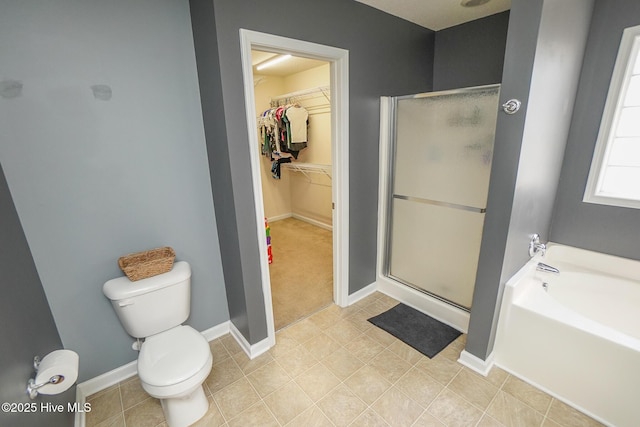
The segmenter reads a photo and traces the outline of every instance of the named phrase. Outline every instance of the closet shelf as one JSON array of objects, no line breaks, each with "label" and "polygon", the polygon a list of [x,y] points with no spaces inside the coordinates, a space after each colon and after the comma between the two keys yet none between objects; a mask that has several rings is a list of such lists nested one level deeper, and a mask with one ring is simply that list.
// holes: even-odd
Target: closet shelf
[{"label": "closet shelf", "polygon": [[284,104],[293,103],[300,101],[303,97],[313,96],[321,94],[326,98],[327,102],[330,102],[330,86],[322,86],[313,88],[289,93],[270,98],[272,107]]},{"label": "closet shelf", "polygon": [[330,165],[307,163],[302,163],[292,162],[290,163],[283,163],[282,166],[287,168],[295,172],[299,172],[301,173],[310,180],[309,174],[317,173],[326,175],[331,180],[332,166]]}]

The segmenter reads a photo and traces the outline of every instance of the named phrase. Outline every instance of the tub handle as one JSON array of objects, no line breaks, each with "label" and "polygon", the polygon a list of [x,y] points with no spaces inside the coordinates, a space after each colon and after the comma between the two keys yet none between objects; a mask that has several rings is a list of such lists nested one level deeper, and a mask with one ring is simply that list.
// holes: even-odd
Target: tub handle
[{"label": "tub handle", "polygon": [[531,236],[531,239],[529,243],[529,255],[530,257],[534,257],[538,252],[541,252],[542,256],[544,256],[546,251],[546,246],[545,244],[540,242],[540,238],[539,234],[535,233]]}]

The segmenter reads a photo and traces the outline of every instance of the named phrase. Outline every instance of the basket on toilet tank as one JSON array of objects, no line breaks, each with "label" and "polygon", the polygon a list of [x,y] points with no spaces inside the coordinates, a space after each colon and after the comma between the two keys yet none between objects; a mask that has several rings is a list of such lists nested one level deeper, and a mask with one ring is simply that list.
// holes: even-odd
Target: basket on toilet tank
[{"label": "basket on toilet tank", "polygon": [[132,281],[136,281],[165,273],[171,270],[175,259],[175,251],[170,247],[161,247],[145,251],[130,254],[123,256],[118,259],[118,264],[127,277]]},{"label": "basket on toilet tank", "polygon": [[186,261],[176,262],[172,270],[163,274],[132,282],[125,277],[110,280],[103,285],[103,292],[109,299],[118,317],[126,331],[135,338],[144,338],[165,331],[183,323],[188,318],[190,311],[190,287],[191,269]]}]

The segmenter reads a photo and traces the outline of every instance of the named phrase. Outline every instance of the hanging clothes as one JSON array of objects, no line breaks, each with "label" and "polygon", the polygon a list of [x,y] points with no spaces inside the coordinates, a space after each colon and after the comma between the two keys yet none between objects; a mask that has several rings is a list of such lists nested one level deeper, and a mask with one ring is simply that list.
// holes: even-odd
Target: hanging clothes
[{"label": "hanging clothes", "polygon": [[277,150],[276,144],[277,134],[277,123],[274,116],[270,110],[265,110],[259,118],[259,124],[261,148],[262,155],[270,158],[272,152]]},{"label": "hanging clothes", "polygon": [[291,158],[297,159],[300,151],[307,147],[308,129],[308,111],[303,107],[297,104],[274,107],[264,111],[260,116],[258,123],[260,135],[261,154],[272,160],[272,176],[276,179],[280,179],[280,164],[291,162]]},{"label": "hanging clothes", "polygon": [[307,143],[308,118],[309,116],[306,109],[298,105],[293,105],[286,109],[286,116],[289,122],[290,128],[289,133],[291,144],[300,143]]},{"label": "hanging clothes", "polygon": [[291,163],[291,158],[282,158],[275,160],[272,164],[272,177],[275,179],[280,179],[281,177],[281,164],[286,163]]}]

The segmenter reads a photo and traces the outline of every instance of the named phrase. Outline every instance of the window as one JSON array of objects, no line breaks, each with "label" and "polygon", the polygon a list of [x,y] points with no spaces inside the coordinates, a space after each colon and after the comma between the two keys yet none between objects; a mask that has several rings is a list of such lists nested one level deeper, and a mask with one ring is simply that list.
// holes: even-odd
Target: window
[{"label": "window", "polygon": [[640,26],[625,28],[614,68],[589,175],[584,197],[585,202],[636,208],[640,209],[640,40]]}]

